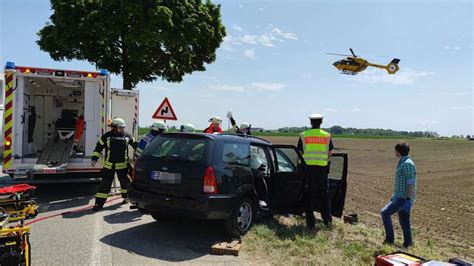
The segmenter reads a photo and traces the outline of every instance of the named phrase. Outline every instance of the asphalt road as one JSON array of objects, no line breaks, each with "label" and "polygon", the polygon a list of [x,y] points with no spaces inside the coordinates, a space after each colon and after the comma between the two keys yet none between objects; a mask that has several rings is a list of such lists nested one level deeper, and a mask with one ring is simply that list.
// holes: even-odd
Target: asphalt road
[{"label": "asphalt road", "polygon": [[[112,202],[99,212],[89,210],[66,214],[40,221],[31,225],[32,264],[37,265],[150,265],[176,263],[191,264],[245,264],[242,257],[209,255],[210,248],[213,243],[228,240],[220,223],[186,220],[182,220],[171,222],[163,222],[155,221],[150,215],[143,215],[135,210],[130,210],[129,204],[122,205],[120,200]],[[39,214],[37,218],[80,208],[93,202],[93,197],[98,186],[94,184],[45,184],[39,186],[36,192],[36,196],[39,203]]]}]

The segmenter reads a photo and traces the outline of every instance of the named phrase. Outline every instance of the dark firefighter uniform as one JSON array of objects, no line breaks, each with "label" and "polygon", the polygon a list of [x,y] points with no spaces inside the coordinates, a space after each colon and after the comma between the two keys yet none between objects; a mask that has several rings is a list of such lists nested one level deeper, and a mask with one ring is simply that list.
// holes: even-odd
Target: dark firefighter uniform
[{"label": "dark firefighter uniform", "polygon": [[137,144],[136,140],[129,133],[125,132],[121,134],[113,131],[106,132],[98,141],[92,157],[92,161],[96,161],[101,157],[103,148],[105,150],[105,154],[101,161],[103,166],[102,173],[102,181],[96,196],[96,206],[100,208],[105,204],[111,188],[112,183],[116,172],[121,186],[121,193],[123,198],[127,200],[127,188],[130,181],[128,177],[128,168],[130,167],[129,158],[129,146],[136,150]]}]

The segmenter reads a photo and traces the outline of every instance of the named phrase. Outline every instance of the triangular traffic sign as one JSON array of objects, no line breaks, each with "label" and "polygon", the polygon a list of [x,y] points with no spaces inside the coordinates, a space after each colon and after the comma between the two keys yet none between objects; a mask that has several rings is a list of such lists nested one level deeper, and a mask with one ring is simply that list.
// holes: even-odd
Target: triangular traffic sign
[{"label": "triangular traffic sign", "polygon": [[165,98],[153,115],[152,118],[156,119],[171,120],[177,120],[176,114],[175,113],[167,97],[165,97]]}]

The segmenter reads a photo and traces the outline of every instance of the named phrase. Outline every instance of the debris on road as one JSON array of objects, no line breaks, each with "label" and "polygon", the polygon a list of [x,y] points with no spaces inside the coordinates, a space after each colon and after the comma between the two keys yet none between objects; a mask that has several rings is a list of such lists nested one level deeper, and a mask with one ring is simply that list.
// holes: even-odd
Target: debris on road
[{"label": "debris on road", "polygon": [[343,218],[344,223],[347,223],[353,225],[357,225],[358,223],[358,214],[348,214],[350,215],[345,215]]},{"label": "debris on road", "polygon": [[237,240],[235,240],[229,243],[227,242],[222,242],[214,244],[211,248],[211,254],[214,255],[229,255],[238,256],[240,249],[241,245],[241,241]]}]

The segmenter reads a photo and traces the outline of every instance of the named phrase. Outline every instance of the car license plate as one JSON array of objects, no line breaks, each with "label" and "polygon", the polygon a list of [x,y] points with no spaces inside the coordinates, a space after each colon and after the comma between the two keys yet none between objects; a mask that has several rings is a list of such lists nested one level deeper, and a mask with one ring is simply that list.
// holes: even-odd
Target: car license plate
[{"label": "car license plate", "polygon": [[158,171],[152,171],[151,174],[151,179],[155,181],[157,181],[163,184],[180,184],[181,182],[181,174],[179,173],[174,173]]},{"label": "car license plate", "polygon": [[57,172],[57,169],[55,168],[44,168],[43,171],[44,174],[53,174]]}]

